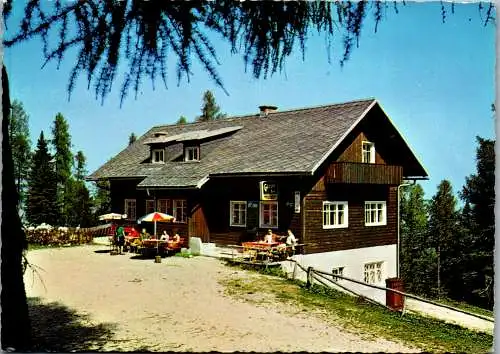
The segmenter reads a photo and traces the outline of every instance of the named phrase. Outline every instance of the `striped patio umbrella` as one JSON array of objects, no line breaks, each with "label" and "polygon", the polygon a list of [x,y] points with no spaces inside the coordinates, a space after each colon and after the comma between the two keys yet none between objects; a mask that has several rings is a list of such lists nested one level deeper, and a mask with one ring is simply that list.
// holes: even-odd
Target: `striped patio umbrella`
[{"label": "striped patio umbrella", "polygon": [[171,222],[175,221],[175,218],[171,215],[164,213],[158,212],[154,212],[149,214],[148,214],[138,219],[138,223],[147,222],[154,222],[154,236],[156,239],[156,222]]}]

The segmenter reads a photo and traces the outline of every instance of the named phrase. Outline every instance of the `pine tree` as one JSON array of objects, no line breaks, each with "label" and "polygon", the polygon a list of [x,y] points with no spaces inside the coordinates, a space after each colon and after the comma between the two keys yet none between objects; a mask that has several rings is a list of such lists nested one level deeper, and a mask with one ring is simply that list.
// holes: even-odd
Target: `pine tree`
[{"label": "pine tree", "polygon": [[74,172],[75,178],[71,178],[69,182],[69,192],[71,203],[69,222],[70,226],[75,226],[79,225],[82,227],[87,227],[92,224],[91,205],[91,200],[89,192],[85,184],[86,166],[86,159],[82,151],[78,151],[75,157],[76,165],[75,174]]},{"label": "pine tree", "polygon": [[48,150],[47,144],[42,130],[37,143],[37,148],[33,155],[31,173],[30,171],[29,186],[27,196],[27,203],[26,210],[28,222],[32,224],[40,224],[44,222],[53,225],[57,224],[58,219],[57,206],[57,178],[51,156]]},{"label": "pine tree", "polygon": [[187,118],[185,116],[181,115],[177,121],[176,124],[179,125],[186,124],[187,122]]},{"label": "pine tree", "polygon": [[73,156],[71,150],[71,137],[69,131],[69,126],[66,120],[62,114],[58,113],[55,118],[53,123],[52,132],[53,139],[51,141],[54,148],[55,168],[57,179],[57,196],[59,216],[58,220],[58,224],[67,225],[69,216],[71,199],[68,192],[73,162]]},{"label": "pine tree", "polygon": [[137,135],[136,137],[135,133],[132,132],[129,136],[128,146],[129,144],[129,146],[133,144],[137,139]]},{"label": "pine tree", "polygon": [[227,115],[220,111],[220,107],[216,103],[214,95],[210,90],[206,90],[203,96],[202,114],[197,119],[197,121],[202,122],[210,121],[224,118]]},{"label": "pine tree", "polygon": [[25,111],[23,105],[20,101],[14,100],[12,104],[11,118],[9,135],[12,148],[12,156],[14,164],[14,176],[18,194],[19,194],[19,201],[18,210],[24,209],[25,198],[31,160],[31,143],[28,122],[29,118],[27,113]]},{"label": "pine tree", "polygon": [[401,275],[405,282],[405,288],[408,292],[418,294],[425,296],[430,294],[435,284],[432,282],[432,278],[435,273],[436,263],[436,254],[428,238],[428,215],[427,211],[428,207],[426,200],[424,198],[424,192],[421,186],[417,184],[406,188],[402,193],[401,208]]},{"label": "pine tree", "polygon": [[495,236],[495,216],[494,212],[495,200],[495,141],[477,137],[478,147],[476,153],[476,173],[468,177],[460,195],[465,202],[461,225],[468,238],[468,246],[464,249],[467,259],[464,268],[464,281],[467,285],[467,289],[470,293],[470,300],[478,304],[489,307],[493,307],[493,290],[494,282],[493,255]]},{"label": "pine tree", "polygon": [[455,272],[454,265],[457,255],[459,236],[458,215],[456,209],[456,199],[452,191],[451,183],[444,179],[438,186],[438,191],[431,201],[429,211],[429,238],[432,245],[436,251],[437,257],[436,286],[437,296],[439,297],[443,294],[443,290],[450,289],[452,279]]},{"label": "pine tree", "polygon": [[[395,3],[379,1],[225,1],[103,1],[67,2],[56,0],[54,6],[45,6],[46,2],[39,0],[31,0],[25,6],[25,16],[19,20],[18,30],[3,43],[8,46],[38,37],[44,42],[44,56],[47,61],[61,61],[69,49],[76,50],[76,60],[69,79],[68,88],[69,94],[73,90],[80,74],[86,74],[89,88],[94,88],[96,97],[105,99],[118,75],[118,67],[128,67],[120,89],[121,101],[125,99],[129,90],[133,89],[137,97],[145,78],[154,82],[159,77],[167,88],[167,76],[175,76],[179,84],[185,78],[189,83],[193,62],[199,63],[218,87],[226,91],[216,68],[220,62],[211,38],[216,37],[230,47],[233,54],[241,54],[245,67],[249,66],[255,78],[267,77],[283,69],[288,58],[299,50],[305,59],[307,39],[316,34],[325,38],[327,46],[326,55],[330,61],[333,44],[341,43],[339,63],[343,66],[357,46],[367,18],[373,17],[376,31],[382,20],[398,10]],[[485,25],[494,23],[495,6],[491,1],[488,6],[479,5],[479,13]],[[170,73],[168,62],[176,59],[176,73]],[[446,10],[443,4],[441,11],[444,22]]]},{"label": "pine tree", "polygon": [[97,220],[97,216],[112,212],[111,211],[111,205],[110,186],[109,181],[101,180],[96,181],[94,190],[92,195],[93,199],[93,208],[94,220]]}]

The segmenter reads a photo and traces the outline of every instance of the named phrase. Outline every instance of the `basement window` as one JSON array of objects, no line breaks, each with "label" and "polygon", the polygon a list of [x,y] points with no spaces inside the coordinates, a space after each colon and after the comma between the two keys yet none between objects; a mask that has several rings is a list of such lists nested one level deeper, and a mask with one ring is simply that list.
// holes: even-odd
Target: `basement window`
[{"label": "basement window", "polygon": [[384,276],[383,275],[383,262],[375,262],[371,263],[368,263],[364,264],[364,282],[370,284],[381,284],[383,280]]},{"label": "basement window", "polygon": [[337,281],[341,279],[339,278],[337,278],[336,275],[343,276],[344,274],[344,267],[337,267],[332,269],[332,276],[334,281]]}]

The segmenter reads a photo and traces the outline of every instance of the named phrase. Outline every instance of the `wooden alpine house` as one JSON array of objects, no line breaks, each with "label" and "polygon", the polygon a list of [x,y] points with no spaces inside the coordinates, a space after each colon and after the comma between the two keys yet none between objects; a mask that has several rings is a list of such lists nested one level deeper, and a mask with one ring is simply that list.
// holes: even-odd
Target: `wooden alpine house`
[{"label": "wooden alpine house", "polygon": [[427,172],[375,98],[343,103],[282,111],[272,106],[262,106],[257,114],[182,125],[155,126],[89,176],[88,180],[109,180],[113,212],[126,214],[131,222],[153,210],[172,214],[177,220],[172,224],[158,224],[159,233],[165,228],[171,234],[177,232],[183,237],[199,237],[205,243],[232,245],[262,237],[268,229],[284,235],[289,227],[300,242],[306,244],[301,260],[319,268],[382,285],[384,279],[396,275],[397,257],[398,188],[404,181],[427,179]]}]

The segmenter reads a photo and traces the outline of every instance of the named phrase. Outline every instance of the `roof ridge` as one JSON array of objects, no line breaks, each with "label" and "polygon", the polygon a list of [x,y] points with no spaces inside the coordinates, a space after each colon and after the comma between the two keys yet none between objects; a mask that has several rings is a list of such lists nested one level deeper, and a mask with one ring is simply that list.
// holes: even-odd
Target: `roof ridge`
[{"label": "roof ridge", "polygon": [[[334,106],[341,106],[346,105],[363,102],[374,101],[377,99],[374,97],[368,97],[368,98],[352,100],[349,101],[333,103],[314,106],[302,107],[283,110],[268,113],[271,115],[274,115],[282,113],[288,113],[296,111],[301,111],[308,110],[317,109]],[[257,117],[259,116],[258,112],[253,114],[237,115],[211,121],[197,122],[191,122],[180,124],[178,126],[188,125],[192,125],[208,123],[215,122],[227,122],[233,120],[248,119]],[[179,124],[176,123],[171,124],[165,124],[154,126],[151,129],[176,126]]]},{"label": "roof ridge", "polygon": [[295,111],[301,111],[306,110],[323,108],[335,106],[340,106],[363,102],[375,101],[377,99],[374,97],[369,97],[371,98],[360,99],[343,102],[332,103],[313,106],[302,107],[284,110],[274,111],[276,112],[271,112],[268,114],[272,114],[287,113]]}]

